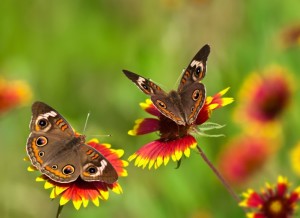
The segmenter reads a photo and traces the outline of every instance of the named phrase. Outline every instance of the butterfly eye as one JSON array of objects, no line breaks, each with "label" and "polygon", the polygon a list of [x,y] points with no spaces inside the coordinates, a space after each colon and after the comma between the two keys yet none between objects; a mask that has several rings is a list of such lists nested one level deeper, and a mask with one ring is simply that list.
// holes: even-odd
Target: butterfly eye
[{"label": "butterfly eye", "polygon": [[39,127],[41,128],[45,128],[48,124],[48,120],[44,118],[43,118],[39,120],[38,123]]},{"label": "butterfly eye", "polygon": [[40,147],[41,147],[47,144],[47,142],[48,142],[46,137],[42,136],[40,136],[36,141],[36,145]]},{"label": "butterfly eye", "polygon": [[63,174],[68,175],[73,174],[75,170],[74,166],[70,165],[65,165],[67,166],[64,166],[62,170]]},{"label": "butterfly eye", "polygon": [[160,107],[166,109],[167,107],[165,103],[159,100],[156,101],[156,102],[159,106]]},{"label": "butterfly eye", "polygon": [[199,91],[198,89],[194,91],[192,95],[192,98],[195,102],[196,101],[199,99],[200,95],[200,89]]}]

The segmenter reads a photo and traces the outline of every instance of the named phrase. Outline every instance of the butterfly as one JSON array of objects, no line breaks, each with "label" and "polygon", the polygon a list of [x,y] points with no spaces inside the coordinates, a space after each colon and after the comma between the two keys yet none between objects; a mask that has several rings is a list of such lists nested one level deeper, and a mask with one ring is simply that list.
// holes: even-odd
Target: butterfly
[{"label": "butterfly", "polygon": [[39,171],[54,181],[61,183],[69,183],[76,180],[79,176],[83,180],[88,182],[95,181],[101,181],[110,184],[118,180],[118,174],[110,162],[98,151],[85,143],[85,136],[75,133],[70,124],[55,110],[46,104],[41,102],[35,102],[32,106],[32,116],[30,124],[30,134],[27,140],[27,153],[31,161],[32,165],[36,167]]},{"label": "butterfly", "polygon": [[196,119],[200,111],[204,104],[206,96],[206,92],[205,87],[200,81],[205,77],[206,71],[206,63],[210,50],[209,45],[204,45],[198,52],[191,61],[184,72],[179,84],[177,91],[173,90],[167,93],[163,90],[156,84],[148,79],[127,70],[123,70],[123,73],[131,80],[146,94],[151,96],[151,99],[156,108],[165,116],[169,118],[175,122],[179,125],[192,125]]}]

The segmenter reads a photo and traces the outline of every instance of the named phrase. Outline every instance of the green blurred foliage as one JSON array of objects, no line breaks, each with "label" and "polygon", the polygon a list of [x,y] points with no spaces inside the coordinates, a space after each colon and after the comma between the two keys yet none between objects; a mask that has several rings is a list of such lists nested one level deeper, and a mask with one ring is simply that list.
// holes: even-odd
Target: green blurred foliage
[{"label": "green blurred foliage", "polygon": [[[144,144],[157,138],[156,134],[139,137],[127,136],[127,131],[132,128],[135,119],[146,115],[137,104],[147,98],[122,74],[121,69],[127,69],[150,78],[168,90],[176,87],[176,82],[182,71],[197,51],[206,43],[211,44],[207,75],[204,81],[209,96],[227,87],[232,87],[227,96],[236,97],[242,81],[252,71],[262,69],[274,63],[286,67],[295,74],[297,84],[300,65],[300,48],[284,49],[280,46],[280,33],[283,28],[300,21],[299,0],[269,1],[252,0],[248,1],[228,0],[162,0],[158,1],[118,0],[107,1],[95,0],[82,1],[2,0],[0,4],[0,72],[6,79],[27,81],[33,89],[33,101],[41,100],[56,108],[80,133],[83,128],[87,113],[91,112],[86,132],[87,138],[91,138],[95,135],[112,134],[112,137],[100,137],[101,141],[111,143],[114,148],[124,149],[126,158]],[[176,164],[171,162],[165,167],[150,171],[137,168],[132,164],[127,168],[129,176],[118,180],[125,191],[122,195],[111,193],[108,201],[102,202],[99,208],[92,205],[77,212],[70,203],[63,209],[62,217],[201,217],[201,212],[208,212],[214,218],[233,217],[244,217],[243,212],[197,153],[192,151],[190,159],[185,159],[178,170],[174,169]],[[25,147],[26,140],[29,133],[30,105],[2,114],[0,122],[1,151],[0,156],[0,211],[1,217],[54,217],[58,204],[58,200],[50,201],[48,190],[43,190],[43,185],[34,181],[38,173],[29,173],[25,170],[29,164],[21,160],[26,156]],[[299,96],[297,92],[288,113],[284,114],[282,119],[285,136],[284,147],[280,151],[271,172],[260,174],[258,182],[252,185],[262,184],[267,180],[275,181],[277,174],[289,175],[295,184],[300,181],[291,172],[288,157],[288,151],[299,139]],[[215,164],[218,151],[239,131],[231,119],[235,103],[213,113],[212,121],[227,125],[221,131],[226,134],[226,138],[198,138],[199,144]]]}]

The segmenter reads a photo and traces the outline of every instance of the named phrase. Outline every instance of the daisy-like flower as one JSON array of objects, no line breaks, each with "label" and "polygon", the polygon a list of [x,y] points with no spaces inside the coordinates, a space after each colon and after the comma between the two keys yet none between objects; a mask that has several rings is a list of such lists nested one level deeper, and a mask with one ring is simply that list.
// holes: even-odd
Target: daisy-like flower
[{"label": "daisy-like flower", "polygon": [[197,118],[193,125],[178,125],[173,121],[160,113],[149,99],[139,105],[150,114],[156,116],[156,118],[150,118],[138,119],[133,129],[128,132],[129,135],[141,135],[159,131],[160,138],[145,145],[129,157],[129,161],[135,160],[135,166],[146,168],[147,164],[150,170],[153,166],[156,169],[163,164],[166,165],[171,158],[174,161],[180,161],[183,155],[189,158],[190,154],[190,148],[196,148],[197,144],[196,139],[190,134],[195,130],[197,126],[202,124],[208,120],[213,110],[224,106],[231,103],[234,99],[230,98],[225,98],[221,97],[228,91],[228,87],[212,97],[207,97],[204,105],[199,113]]},{"label": "daisy-like flower", "polygon": [[300,141],[295,147],[294,146],[290,152],[290,159],[292,168],[295,174],[298,174],[296,175],[300,176]]},{"label": "daisy-like flower", "polygon": [[3,78],[0,77],[0,114],[13,108],[19,105],[21,105],[27,103],[31,98],[32,94],[28,84],[26,82],[22,81],[8,81]]},{"label": "daisy-like flower", "polygon": [[[82,206],[87,207],[90,200],[92,201],[94,205],[99,206],[100,203],[99,200],[107,200],[109,196],[109,189],[118,194],[122,193],[122,189],[120,185],[117,181],[112,184],[108,184],[104,182],[97,181],[89,182],[83,180],[79,177],[78,179],[73,182],[67,183],[59,183],[52,180],[48,177],[44,175],[38,176],[36,181],[40,182],[44,182],[44,189],[51,189],[50,199],[60,197],[60,206],[64,205],[70,201],[72,201],[74,206],[77,210]],[[120,159],[123,155],[125,151],[121,150],[110,149],[111,145],[107,144],[100,143],[95,138],[87,143],[90,146],[94,148],[102,154],[112,165],[118,174],[119,177],[127,176],[127,171],[123,168],[128,165],[128,162]],[[31,171],[37,170],[32,165],[27,170]]]},{"label": "daisy-like flower", "polygon": [[269,124],[277,120],[289,104],[291,98],[293,86],[290,76],[289,72],[285,69],[277,66],[278,67],[271,67],[267,69],[261,74],[257,72],[253,73],[247,78],[242,86],[240,93],[239,98],[240,105],[237,107],[235,115],[236,120],[241,123],[245,123],[249,124],[249,122],[253,124]]},{"label": "daisy-like flower", "polygon": [[224,177],[230,184],[239,185],[244,184],[253,175],[260,170],[261,170],[264,165],[272,153],[271,145],[273,146],[274,144],[266,138],[250,136],[241,136],[230,141],[224,148],[221,152],[218,159],[218,164],[220,171]]},{"label": "daisy-like flower", "polygon": [[289,184],[287,178],[280,176],[278,178],[277,184],[273,185],[273,186],[267,183],[265,188],[261,192],[257,192],[251,189],[244,193],[243,194],[244,200],[239,205],[243,207],[253,209],[253,212],[246,213],[248,218],[289,218],[293,217],[296,207],[297,202],[299,202],[300,198],[300,186],[293,190],[289,192],[288,189],[290,185]]}]

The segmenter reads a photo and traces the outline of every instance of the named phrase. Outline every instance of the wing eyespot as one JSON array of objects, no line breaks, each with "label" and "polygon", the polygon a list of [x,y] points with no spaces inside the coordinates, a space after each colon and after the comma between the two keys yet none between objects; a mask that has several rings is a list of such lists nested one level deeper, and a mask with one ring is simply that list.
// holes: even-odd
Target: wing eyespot
[{"label": "wing eyespot", "polygon": [[196,68],[195,76],[198,77],[199,77],[199,76],[202,71],[202,66],[200,66]]},{"label": "wing eyespot", "polygon": [[45,154],[45,152],[41,151],[38,153],[39,157],[43,157]]},{"label": "wing eyespot", "polygon": [[144,88],[142,89],[144,89],[148,91],[149,91],[149,87],[147,85],[143,84],[140,85]]},{"label": "wing eyespot", "polygon": [[54,164],[56,165],[52,165],[51,168],[55,170],[58,169],[58,165]]},{"label": "wing eyespot", "polygon": [[159,107],[162,108],[166,109],[167,108],[166,104],[162,101],[161,100],[157,100],[156,102]]},{"label": "wing eyespot", "polygon": [[86,171],[90,173],[90,174],[94,174],[98,172],[96,171],[98,171],[96,167],[92,166],[89,166],[91,167],[88,167]]},{"label": "wing eyespot", "polygon": [[46,128],[49,124],[49,122],[46,118],[42,118],[37,121],[37,125],[42,129]]},{"label": "wing eyespot", "polygon": [[62,173],[66,175],[70,175],[74,173],[75,171],[75,167],[71,165],[67,165],[63,167],[62,172]]},{"label": "wing eyespot", "polygon": [[202,77],[203,77],[204,70],[204,66],[202,62],[200,62],[200,63],[196,65],[196,68],[193,73],[193,78],[195,81]]},{"label": "wing eyespot", "polygon": [[194,91],[192,95],[192,97],[193,101],[197,101],[199,99],[200,95],[200,89],[199,91],[198,89]]},{"label": "wing eyespot", "polygon": [[40,147],[41,147],[45,146],[48,142],[47,138],[43,136],[42,136],[38,137],[38,139],[36,141],[36,145]]}]

